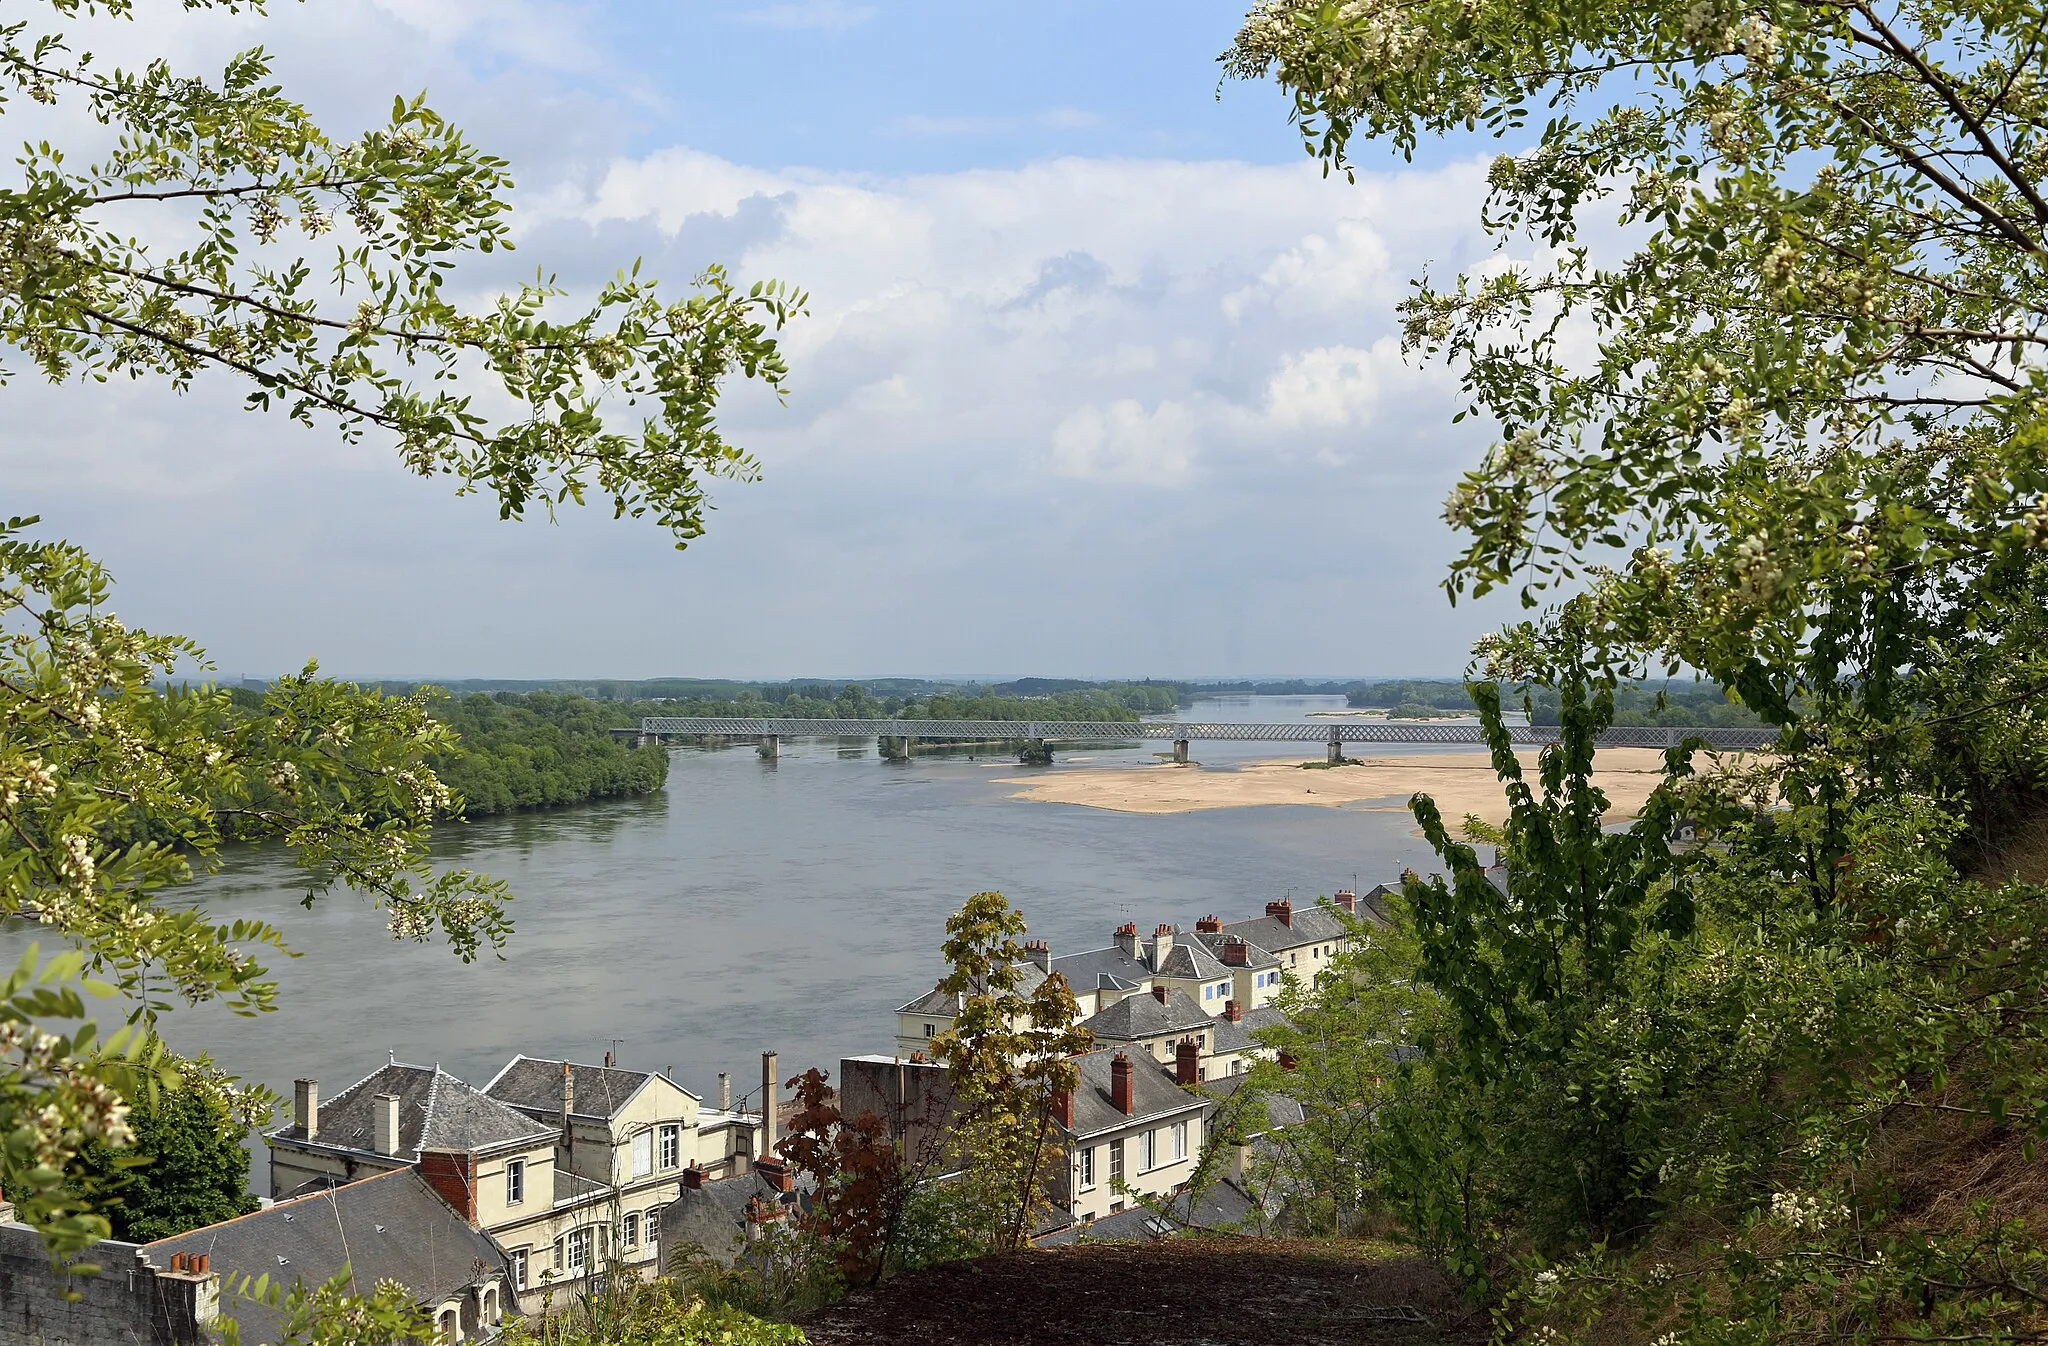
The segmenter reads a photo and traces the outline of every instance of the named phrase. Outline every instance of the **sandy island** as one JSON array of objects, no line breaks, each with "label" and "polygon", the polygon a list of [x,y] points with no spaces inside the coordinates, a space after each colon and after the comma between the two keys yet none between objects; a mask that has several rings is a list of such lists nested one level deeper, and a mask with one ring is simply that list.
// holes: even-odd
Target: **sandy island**
[{"label": "sandy island", "polygon": [[[1473,752],[1359,759],[1359,763],[1323,770],[1303,769],[1298,759],[1263,761],[1232,770],[1205,770],[1195,765],[1059,771],[1037,776],[1003,778],[996,783],[1023,786],[1012,798],[1147,814],[1167,814],[1261,805],[1361,806],[1367,811],[1408,812],[1408,798],[1419,791],[1433,795],[1447,820],[1454,822],[1471,813],[1499,825],[1508,812],[1503,791],[1485,753]],[[1662,763],[1661,749],[1612,748],[1599,751],[1595,779],[1612,803],[1608,818],[1633,817],[1659,781]],[[1518,754],[1533,781],[1537,754],[1533,748]]]}]

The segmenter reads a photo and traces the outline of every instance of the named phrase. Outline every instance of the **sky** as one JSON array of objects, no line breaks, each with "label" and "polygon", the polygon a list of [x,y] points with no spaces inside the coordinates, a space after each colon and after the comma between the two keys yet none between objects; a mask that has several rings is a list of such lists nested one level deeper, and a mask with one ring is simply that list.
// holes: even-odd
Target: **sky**
[{"label": "sky", "polygon": [[1453,422],[1456,374],[1402,355],[1395,309],[1413,277],[1496,264],[1478,212],[1490,142],[1425,145],[1411,164],[1368,147],[1351,183],[1307,159],[1276,87],[1218,81],[1240,6],[1203,0],[857,3],[852,0],[286,0],[268,18],[188,13],[148,0],[139,20],[88,34],[103,59],[204,70],[260,42],[283,84],[339,136],[380,123],[395,95],[426,91],[435,106],[515,167],[517,252],[466,275],[478,295],[543,267],[586,289],[637,257],[673,288],[714,260],[744,280],[778,277],[810,292],[810,313],[786,334],[792,391],[786,403],[736,389],[721,422],[764,466],[757,484],[718,483],[708,535],[680,553],[656,527],[589,509],[502,523],[492,502],[405,474],[392,447],[241,410],[242,388],[222,375],[179,397],[157,382],[49,387],[11,366],[0,456],[0,515],[31,513],[111,566],[124,621],[198,639],[225,678],[269,676],[316,658],[334,674],[401,677],[1179,676],[1456,674],[1477,635],[1518,614],[1497,600],[1451,608],[1438,585],[1457,542],[1439,518],[1449,485],[1484,452],[1492,426]]}]

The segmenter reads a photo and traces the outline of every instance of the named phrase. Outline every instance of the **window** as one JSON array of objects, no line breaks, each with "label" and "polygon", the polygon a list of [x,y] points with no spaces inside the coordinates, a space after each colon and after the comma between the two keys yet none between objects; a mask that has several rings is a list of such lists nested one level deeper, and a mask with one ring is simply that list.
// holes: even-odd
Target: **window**
[{"label": "window", "polygon": [[1206,1050],[1206,1034],[1198,1034],[1196,1038],[1196,1043],[1198,1050]]},{"label": "window", "polygon": [[1083,1189],[1092,1188],[1095,1184],[1095,1151],[1092,1146],[1079,1151],[1078,1160],[1078,1184]]},{"label": "window", "polygon": [[1242,1073],[1243,1067],[1243,1062],[1239,1059],[1233,1058],[1230,1064],[1230,1074],[1234,1076]]},{"label": "window", "polygon": [[927,1022],[923,1025],[924,1029],[924,1034],[927,1039],[932,1038],[936,1035],[937,1025],[932,1022]]},{"label": "window", "polygon": [[593,1239],[593,1230],[588,1227],[572,1231],[566,1236],[566,1257],[565,1270],[569,1276],[581,1276],[588,1271],[592,1259]]},{"label": "window", "polygon": [[1205,985],[1202,993],[1204,1000],[1213,999],[1215,989],[1213,986]]},{"label": "window", "polygon": [[1176,1161],[1186,1159],[1188,1150],[1188,1124],[1183,1121],[1174,1124],[1171,1130],[1171,1160]]},{"label": "window", "polygon": [[1109,1142],[1109,1177],[1112,1183],[1124,1178],[1124,1164],[1123,1141],[1120,1139]]},{"label": "window", "polygon": [[629,1212],[624,1215],[621,1222],[620,1245],[622,1249],[636,1248],[640,1242],[639,1216],[637,1212]]},{"label": "window", "polygon": [[653,1136],[651,1131],[643,1130],[632,1137],[630,1146],[631,1154],[631,1176],[635,1178],[646,1177],[652,1170],[652,1144]]},{"label": "window", "polygon": [[1198,1082],[1206,1082],[1207,1076],[1207,1069],[1205,1065],[1198,1067]]},{"label": "window", "polygon": [[1111,1203],[1109,1210],[1111,1214],[1120,1213],[1125,1207],[1124,1201],[1120,1200],[1116,1200]]},{"label": "window", "polygon": [[564,1269],[564,1240],[559,1238],[554,1241],[553,1248],[553,1270],[558,1273]]},{"label": "window", "polygon": [[1157,1165],[1156,1131],[1148,1130],[1141,1135],[1141,1157],[1140,1172],[1148,1171]]},{"label": "window", "polygon": [[681,1127],[677,1125],[663,1125],[660,1130],[660,1165],[664,1170],[676,1168],[680,1162],[680,1137]]},{"label": "window", "polygon": [[508,1205],[518,1205],[523,1203],[525,1182],[525,1160],[515,1159],[508,1162],[506,1168],[506,1201]]},{"label": "window", "polygon": [[645,1214],[644,1221],[644,1237],[647,1245],[651,1248],[657,1246],[659,1234],[660,1211],[651,1207]]},{"label": "window", "polygon": [[516,1290],[524,1291],[528,1286],[528,1271],[529,1251],[524,1248],[512,1250],[511,1260],[512,1283]]}]

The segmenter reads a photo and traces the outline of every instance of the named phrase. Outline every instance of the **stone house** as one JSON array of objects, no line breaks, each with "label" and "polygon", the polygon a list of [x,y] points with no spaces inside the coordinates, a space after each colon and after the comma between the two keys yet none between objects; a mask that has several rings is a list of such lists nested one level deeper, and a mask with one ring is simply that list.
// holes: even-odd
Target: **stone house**
[{"label": "stone house", "polygon": [[[1204,1139],[1203,1126],[1212,1104],[1150,1059],[1106,1047],[1075,1059],[1081,1076],[1077,1089],[1055,1102],[1055,1116],[1068,1149],[1063,1184],[1056,1184],[1056,1198],[1076,1220],[1091,1220],[1122,1211],[1131,1199],[1113,1186],[1119,1180],[1135,1191],[1166,1197],[1180,1189],[1192,1175]],[[1193,1083],[1195,1064],[1191,1052],[1182,1054],[1180,1070]]]},{"label": "stone house", "polygon": [[1158,1064],[1172,1068],[1180,1042],[1191,1039],[1202,1059],[1197,1079],[1228,1073],[1233,1057],[1216,1058],[1221,1035],[1217,1032],[1220,1016],[1214,1018],[1182,991],[1163,984],[1155,986],[1152,994],[1129,997],[1084,1020],[1082,1026],[1091,1030],[1097,1046],[1117,1045],[1134,1054],[1141,1052]]},{"label": "stone house", "polygon": [[442,1070],[390,1062],[322,1104],[316,1081],[298,1081],[292,1124],[270,1133],[273,1196],[282,1197],[379,1171],[416,1166],[471,1224],[495,1237],[506,1251],[510,1284],[523,1310],[537,1310],[549,1294],[574,1293],[583,1279],[614,1265],[644,1274],[657,1265],[659,1211],[676,1198],[686,1166],[723,1173],[750,1166],[761,1124],[753,1113],[701,1108],[698,1098],[660,1074],[519,1056],[480,1091]]},{"label": "stone house", "polygon": [[1296,909],[1288,898],[1267,903],[1263,917],[1223,924],[1216,934],[1239,939],[1274,956],[1283,971],[1309,983],[1348,945],[1348,930],[1335,912],[1372,919],[1371,908],[1361,907],[1351,890],[1339,890],[1330,909],[1317,904]]},{"label": "stone house", "polygon": [[118,1342],[152,1346],[192,1346],[215,1340],[229,1317],[248,1346],[277,1341],[284,1335],[280,1313],[250,1293],[250,1285],[264,1275],[286,1294],[294,1284],[315,1288],[347,1268],[360,1292],[386,1280],[401,1284],[433,1323],[437,1342],[488,1341],[516,1310],[505,1250],[452,1207],[437,1186],[413,1168],[396,1168],[314,1191],[244,1216],[143,1245],[104,1241],[79,1259],[103,1267],[100,1276],[58,1276],[36,1231],[11,1221],[11,1209],[0,1204],[0,1340],[11,1342]]}]

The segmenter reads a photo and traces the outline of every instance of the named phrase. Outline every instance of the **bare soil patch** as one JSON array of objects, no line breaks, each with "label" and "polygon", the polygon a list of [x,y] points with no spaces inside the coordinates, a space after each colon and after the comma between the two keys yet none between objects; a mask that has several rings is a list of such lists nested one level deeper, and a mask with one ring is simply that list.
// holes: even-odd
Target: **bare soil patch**
[{"label": "bare soil patch", "polygon": [[1442,1273],[1421,1258],[1369,1258],[1339,1243],[1197,1236],[1142,1244],[1088,1244],[1010,1254],[928,1269],[848,1297],[802,1324],[815,1346],[916,1342],[942,1346],[1266,1346],[1281,1342],[1294,1346],[1475,1346],[1486,1339],[1485,1315],[1463,1303]]}]

